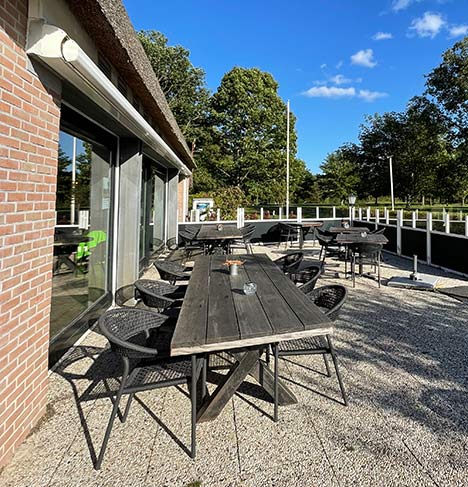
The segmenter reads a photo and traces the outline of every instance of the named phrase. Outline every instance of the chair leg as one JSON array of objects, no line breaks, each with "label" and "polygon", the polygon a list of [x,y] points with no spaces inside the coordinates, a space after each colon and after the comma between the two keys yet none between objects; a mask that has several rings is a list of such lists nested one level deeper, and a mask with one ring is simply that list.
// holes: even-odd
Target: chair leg
[{"label": "chair leg", "polygon": [[333,346],[332,341],[329,335],[327,335],[327,339],[330,351],[330,353],[335,369],[343,399],[344,403],[345,406],[349,405],[348,404],[347,394],[339,371],[338,363],[336,355],[336,353]]},{"label": "chair leg", "polygon": [[331,377],[331,372],[328,360],[326,354],[323,354],[324,363],[326,368],[327,376],[330,377]]},{"label": "chair leg", "polygon": [[196,454],[196,430],[197,402],[196,398],[197,376],[197,359],[196,355],[192,355],[191,360],[191,367],[192,371],[191,378],[191,389],[190,393],[191,401],[191,447],[190,454],[191,458],[195,458]]},{"label": "chair leg", "polygon": [[134,394],[130,394],[128,399],[127,402],[124,413],[121,419],[121,422],[124,423],[126,422],[130,409],[130,407],[134,397]]},{"label": "chair leg", "polygon": [[381,285],[381,270],[380,259],[380,255],[378,255],[377,268],[378,266],[378,286],[380,289]]},{"label": "chair leg", "polygon": [[353,289],[355,286],[355,274],[356,258],[355,253],[353,253],[352,260],[352,277]]},{"label": "chair leg", "polygon": [[124,359],[124,369],[121,384],[114,403],[112,411],[106,430],[100,452],[95,464],[95,469],[100,470],[104,457],[105,453],[115,419],[117,415],[120,402],[129,372],[129,364],[128,359]]},{"label": "chair leg", "polygon": [[273,344],[274,360],[274,411],[273,418],[276,423],[278,420],[278,411],[279,383],[278,385],[279,377],[279,361],[278,348],[278,344]]}]

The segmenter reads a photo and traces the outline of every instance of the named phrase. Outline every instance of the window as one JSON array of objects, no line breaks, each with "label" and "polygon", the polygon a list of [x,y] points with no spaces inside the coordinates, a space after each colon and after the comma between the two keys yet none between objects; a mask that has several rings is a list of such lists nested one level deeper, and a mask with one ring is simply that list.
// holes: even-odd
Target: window
[{"label": "window", "polygon": [[[62,110],[62,129],[60,133],[56,198],[56,223],[54,239],[54,255],[52,285],[51,326],[50,333],[52,341],[104,296],[108,293],[110,268],[111,174],[112,149],[108,143],[109,135],[99,138],[102,130],[87,121],[81,124],[85,119],[64,106]],[[94,134],[90,138],[86,134]]]}]

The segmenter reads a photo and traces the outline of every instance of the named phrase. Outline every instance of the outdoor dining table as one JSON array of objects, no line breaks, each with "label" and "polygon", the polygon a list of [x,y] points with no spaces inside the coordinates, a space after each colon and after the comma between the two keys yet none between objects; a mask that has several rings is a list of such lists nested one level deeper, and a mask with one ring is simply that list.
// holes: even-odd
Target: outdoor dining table
[{"label": "outdoor dining table", "polygon": [[[346,233],[341,233],[336,236],[336,241],[339,245],[343,245],[346,247],[351,244],[368,243],[376,244],[380,244],[384,245],[388,243],[388,239],[382,234],[373,234],[363,231],[359,233],[358,232]],[[347,273],[347,256],[348,252],[346,250],[345,255],[345,276]],[[362,264],[359,264],[359,274],[363,276],[363,268]]]},{"label": "outdoor dining table", "polygon": [[302,249],[304,244],[305,238],[311,229],[322,227],[323,223],[322,221],[316,221],[314,222],[305,222],[297,223],[296,225],[300,228],[299,239],[299,245],[300,249]]},{"label": "outdoor dining table", "polygon": [[204,241],[211,244],[211,252],[216,248],[221,248],[224,243],[234,240],[238,239],[242,239],[242,232],[236,226],[230,225],[222,225],[218,230],[218,226],[214,224],[215,225],[203,225],[200,229],[197,234],[197,240]]},{"label": "outdoor dining table", "polygon": [[341,227],[332,227],[328,229],[328,232],[336,234],[352,234],[356,233],[369,232],[369,228],[365,227],[345,227],[339,226]]},{"label": "outdoor dining table", "polygon": [[[172,356],[216,353],[229,351],[234,358],[229,371],[223,378],[211,395],[206,395],[197,415],[197,422],[211,421],[217,417],[249,374],[253,376],[270,395],[274,396],[274,375],[261,356],[267,346],[281,341],[333,333],[332,321],[300,291],[266,255],[251,255],[235,256],[245,262],[239,267],[237,276],[231,276],[225,265],[225,256],[197,256],[169,349]],[[295,404],[297,400],[293,393],[278,379],[278,401],[280,405]],[[243,287],[246,282],[253,282],[257,285],[256,293],[249,295],[244,294]]]}]

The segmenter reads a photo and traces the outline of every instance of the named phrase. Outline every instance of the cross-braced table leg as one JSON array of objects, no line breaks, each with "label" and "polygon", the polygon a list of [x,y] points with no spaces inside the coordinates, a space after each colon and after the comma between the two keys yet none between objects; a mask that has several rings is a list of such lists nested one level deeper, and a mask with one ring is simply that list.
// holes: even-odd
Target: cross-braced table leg
[{"label": "cross-braced table leg", "polygon": [[[231,367],[229,372],[218,386],[212,395],[206,398],[199,411],[197,417],[197,423],[215,420],[249,374],[253,376],[263,387],[268,394],[274,397],[274,375],[265,363],[260,358],[262,351],[261,349],[252,349],[242,353],[235,353],[237,360]],[[298,403],[293,393],[282,383],[278,380],[278,401],[280,405],[286,405]]]}]

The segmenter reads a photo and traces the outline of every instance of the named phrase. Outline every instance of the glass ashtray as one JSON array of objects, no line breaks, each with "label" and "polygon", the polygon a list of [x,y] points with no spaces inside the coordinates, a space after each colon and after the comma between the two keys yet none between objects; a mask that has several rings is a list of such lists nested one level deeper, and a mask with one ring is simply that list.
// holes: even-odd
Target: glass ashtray
[{"label": "glass ashtray", "polygon": [[243,287],[244,294],[247,295],[251,295],[255,294],[257,289],[257,285],[253,282],[246,282]]}]

